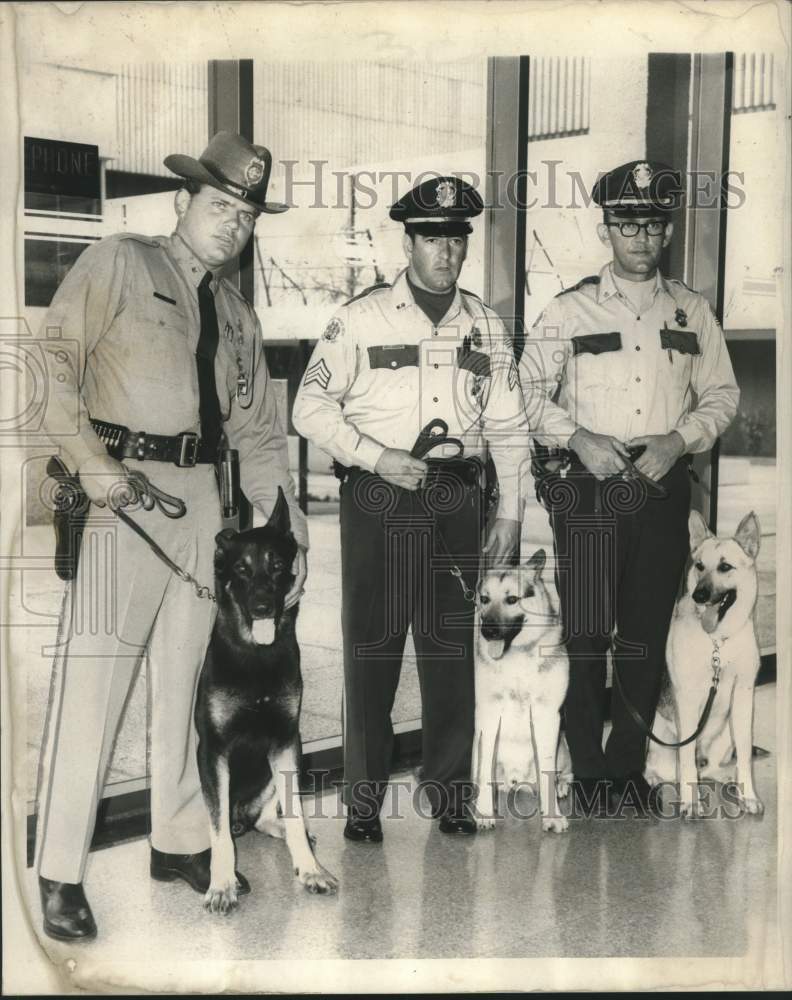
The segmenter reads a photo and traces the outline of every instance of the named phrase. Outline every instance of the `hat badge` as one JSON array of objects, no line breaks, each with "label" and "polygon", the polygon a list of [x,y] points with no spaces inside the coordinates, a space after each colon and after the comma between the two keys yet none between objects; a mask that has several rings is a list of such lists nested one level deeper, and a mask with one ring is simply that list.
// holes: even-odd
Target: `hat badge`
[{"label": "hat badge", "polygon": [[653,173],[648,163],[643,162],[636,165],[633,171],[633,176],[636,186],[640,189],[646,189],[650,185],[653,175]]},{"label": "hat badge", "polygon": [[446,180],[438,183],[436,193],[436,200],[437,206],[444,209],[453,207],[456,201],[456,185],[454,181]]},{"label": "hat badge", "polygon": [[245,168],[244,173],[245,181],[249,187],[253,187],[262,181],[265,171],[265,166],[263,160],[258,157],[253,157]]}]

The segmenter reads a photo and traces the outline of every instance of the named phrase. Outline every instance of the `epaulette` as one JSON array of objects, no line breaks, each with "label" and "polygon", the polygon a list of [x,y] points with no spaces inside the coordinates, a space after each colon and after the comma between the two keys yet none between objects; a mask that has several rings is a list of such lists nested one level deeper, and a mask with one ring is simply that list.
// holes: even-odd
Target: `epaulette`
[{"label": "epaulette", "polygon": [[347,306],[355,302],[364,298],[376,290],[390,288],[391,284],[387,282],[379,282],[367,288],[344,303]]},{"label": "epaulette", "polygon": [[700,293],[695,290],[688,285],[683,281],[681,279],[663,276],[665,281],[672,284],[681,286],[689,292],[694,295],[699,295]]},{"label": "epaulette", "polygon": [[592,275],[583,278],[578,283],[571,287],[563,290],[556,294],[556,298],[560,297],[571,292],[579,290],[583,287],[589,285],[599,285],[601,281],[600,275]]},{"label": "epaulette", "polygon": [[158,248],[162,245],[158,237],[153,237],[135,233],[127,232],[121,232],[112,235],[119,240],[129,240],[141,243],[153,248]]},{"label": "epaulette", "polygon": [[469,290],[460,287],[459,289],[460,293],[465,295],[470,296],[476,299],[483,304],[483,301],[479,295]]}]

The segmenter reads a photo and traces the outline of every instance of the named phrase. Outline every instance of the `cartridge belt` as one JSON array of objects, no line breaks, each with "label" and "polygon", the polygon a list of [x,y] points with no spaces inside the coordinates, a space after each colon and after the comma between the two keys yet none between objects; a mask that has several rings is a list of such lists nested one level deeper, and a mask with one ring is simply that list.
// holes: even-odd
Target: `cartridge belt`
[{"label": "cartridge belt", "polygon": [[143,431],[133,431],[122,425],[92,418],[90,422],[99,439],[104,443],[110,455],[119,460],[126,458],[173,463],[179,467],[193,467],[197,464],[213,464],[217,461],[218,453],[217,447],[204,444],[195,432],[185,432],[171,436],[154,434]]}]

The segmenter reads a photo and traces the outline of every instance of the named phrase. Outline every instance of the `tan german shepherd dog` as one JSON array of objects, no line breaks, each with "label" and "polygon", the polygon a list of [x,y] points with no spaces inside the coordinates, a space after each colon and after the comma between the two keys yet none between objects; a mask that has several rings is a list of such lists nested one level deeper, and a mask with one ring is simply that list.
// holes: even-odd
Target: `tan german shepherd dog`
[{"label": "tan german shepherd dog", "polygon": [[497,791],[502,782],[507,790],[523,783],[537,784],[544,831],[565,832],[569,821],[559,812],[557,797],[566,795],[571,777],[571,764],[564,740],[559,752],[560,711],[568,686],[569,668],[558,608],[541,577],[547,556],[540,548],[523,567],[490,570],[480,579],[477,589],[475,664],[475,730],[472,775],[479,789],[475,812],[478,829],[487,830],[495,826]]},{"label": "tan german shepherd dog", "polygon": [[760,544],[760,526],[753,511],[742,519],[733,538],[715,537],[700,514],[694,510],[690,515],[691,563],[683,596],[677,602],[672,619],[666,651],[670,684],[661,697],[653,728],[656,735],[667,742],[681,740],[696,731],[715,672],[713,654],[720,660],[720,681],[709,717],[699,739],[677,750],[651,743],[644,775],[651,784],[680,782],[680,816],[693,818],[700,815],[698,778],[714,776],[736,758],[736,782],[740,805],[746,813],[759,814],[764,807],[755,790],[752,770],[753,693],[761,659],[753,620],[758,590],[756,559]]}]

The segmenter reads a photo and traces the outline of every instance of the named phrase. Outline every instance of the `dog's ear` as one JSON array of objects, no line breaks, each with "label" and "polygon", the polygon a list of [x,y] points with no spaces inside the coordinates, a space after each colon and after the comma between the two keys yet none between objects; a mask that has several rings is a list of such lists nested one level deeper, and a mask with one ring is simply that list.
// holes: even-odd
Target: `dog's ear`
[{"label": "dog's ear", "polygon": [[238,533],[231,529],[226,528],[219,532],[215,537],[216,548],[214,558],[215,571],[221,571],[225,564],[227,554]]},{"label": "dog's ear", "polygon": [[697,510],[691,510],[689,517],[689,531],[691,551],[695,551],[703,542],[707,537],[713,537],[711,532],[702,515]]},{"label": "dog's ear", "polygon": [[535,552],[525,564],[525,568],[532,571],[534,578],[540,576],[544,568],[546,561],[546,554],[544,549],[540,548]]},{"label": "dog's ear", "polygon": [[761,534],[758,519],[754,512],[752,511],[744,517],[740,523],[734,536],[734,538],[744,551],[751,559],[755,559],[759,551]]},{"label": "dog's ear", "polygon": [[278,485],[278,493],[276,502],[272,512],[267,522],[267,526],[284,535],[288,534],[291,529],[291,525],[289,508],[282,488]]}]

